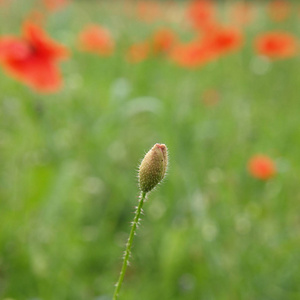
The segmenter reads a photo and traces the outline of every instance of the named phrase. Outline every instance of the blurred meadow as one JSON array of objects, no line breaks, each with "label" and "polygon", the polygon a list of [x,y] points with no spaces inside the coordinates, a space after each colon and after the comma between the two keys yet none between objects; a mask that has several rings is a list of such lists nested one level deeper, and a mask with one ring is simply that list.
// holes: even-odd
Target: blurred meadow
[{"label": "blurred meadow", "polygon": [[[125,1],[1,0],[0,5],[0,253],[0,298],[7,300],[75,300],[79,299],[110,300],[120,271],[123,253],[138,197],[137,168],[145,153],[156,143],[165,143],[168,147],[170,163],[166,179],[150,196],[144,207],[144,216],[133,244],[131,261],[120,294],[120,299],[161,300],[265,300],[300,299],[300,190],[299,63],[300,3],[283,1],[197,1]],[[258,157],[259,161],[254,167],[249,161]]]}]

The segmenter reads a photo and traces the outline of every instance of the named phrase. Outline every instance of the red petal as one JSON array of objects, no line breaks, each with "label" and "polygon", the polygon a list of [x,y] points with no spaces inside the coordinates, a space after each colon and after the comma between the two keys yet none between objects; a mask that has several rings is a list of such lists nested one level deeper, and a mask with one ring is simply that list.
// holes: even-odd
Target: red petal
[{"label": "red petal", "polygon": [[9,36],[5,36],[7,37],[2,37],[0,40],[0,60],[14,59],[17,60],[27,58],[30,53],[31,49],[30,48],[25,42],[20,40],[17,38]]},{"label": "red petal", "polygon": [[49,60],[46,60],[42,57],[32,56],[22,61],[10,60],[3,63],[4,68],[14,77],[22,82],[26,83],[34,89],[41,92],[55,92],[60,88],[61,84],[61,76],[59,70],[55,64]]},{"label": "red petal", "polygon": [[35,24],[30,22],[25,22],[23,29],[24,35],[27,40],[38,54],[51,59],[60,59],[68,57],[68,52],[67,48],[56,42],[49,37],[43,29],[39,27]]}]

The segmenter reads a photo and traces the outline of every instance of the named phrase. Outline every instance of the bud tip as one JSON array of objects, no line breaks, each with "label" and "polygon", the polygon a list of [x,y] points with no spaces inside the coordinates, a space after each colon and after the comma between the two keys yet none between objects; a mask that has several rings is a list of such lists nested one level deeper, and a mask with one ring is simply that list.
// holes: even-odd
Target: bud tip
[{"label": "bud tip", "polygon": [[141,191],[146,193],[152,190],[164,177],[166,172],[168,160],[167,153],[167,148],[165,144],[159,144],[157,143],[151,148],[145,156],[139,168],[139,183]]}]

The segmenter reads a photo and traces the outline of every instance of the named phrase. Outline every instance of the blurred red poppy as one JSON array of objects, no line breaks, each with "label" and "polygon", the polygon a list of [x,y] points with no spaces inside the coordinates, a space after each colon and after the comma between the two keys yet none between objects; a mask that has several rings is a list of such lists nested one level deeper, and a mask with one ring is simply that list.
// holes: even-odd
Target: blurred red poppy
[{"label": "blurred red poppy", "polygon": [[217,26],[210,34],[205,36],[204,41],[208,46],[215,55],[222,55],[233,51],[238,49],[242,46],[243,42],[243,36],[241,32],[237,29],[233,27],[221,27],[217,28]]},{"label": "blurred red poppy", "polygon": [[10,4],[11,0],[0,0],[0,6],[6,6]]},{"label": "blurred red poppy", "polygon": [[272,177],[276,174],[276,166],[272,159],[267,156],[258,154],[254,156],[249,160],[248,165],[248,170],[250,174],[251,175],[255,178],[263,180],[266,180]]},{"label": "blurred red poppy", "polygon": [[289,16],[291,9],[291,5],[288,1],[282,0],[273,0],[273,1],[269,3],[268,9],[271,19],[277,22],[285,21]]},{"label": "blurred red poppy", "polygon": [[152,22],[156,20],[160,17],[161,13],[161,9],[159,3],[155,1],[139,1],[137,4],[136,9],[137,15],[140,20],[147,22]]},{"label": "blurred red poppy", "polygon": [[238,25],[245,25],[250,23],[253,21],[255,14],[255,8],[253,4],[245,2],[237,2],[231,6],[232,10],[231,11],[231,17],[234,23]]},{"label": "blurred red poppy", "polygon": [[83,29],[81,33],[79,35],[79,42],[80,48],[84,51],[85,51],[105,56],[111,55],[113,53],[114,49],[114,41],[113,41],[109,31],[106,29],[100,26],[95,24],[96,25],[90,25]]},{"label": "blurred red poppy", "polygon": [[42,2],[47,11],[54,12],[62,9],[67,6],[70,2],[70,0],[42,0]]},{"label": "blurred red poppy", "polygon": [[221,55],[223,55],[240,48],[243,41],[243,37],[240,31],[234,28],[216,28],[208,34],[205,34],[203,38],[197,38],[193,41],[187,44],[179,44],[175,46],[170,54],[170,58],[180,66],[189,67],[197,67],[216,59]]},{"label": "blurred red poppy", "polygon": [[195,29],[200,29],[204,31],[208,31],[215,26],[216,22],[215,17],[215,7],[212,1],[208,0],[196,0],[191,2],[188,8],[187,12],[187,16],[192,25]]},{"label": "blurred red poppy", "polygon": [[201,66],[210,61],[214,58],[214,55],[210,50],[205,44],[203,44],[201,40],[196,40],[186,44],[179,44],[175,46],[172,50],[170,54],[170,59],[176,63],[180,66],[185,67],[192,68]]},{"label": "blurred red poppy", "polygon": [[68,52],[66,48],[50,39],[43,29],[32,23],[26,22],[23,27],[24,38],[19,38],[12,36],[6,36],[0,37],[0,63],[5,71],[15,78],[40,92],[56,92],[61,86],[61,74],[56,64],[58,60],[68,57]]},{"label": "blurred red poppy", "polygon": [[255,48],[258,54],[264,55],[274,59],[280,59],[287,58],[295,56],[298,52],[298,41],[296,37],[290,33],[284,32],[270,32],[259,35],[255,40]]},{"label": "blurred red poppy", "polygon": [[173,46],[176,41],[176,36],[174,32],[172,30],[162,28],[164,29],[160,29],[155,32],[154,33],[152,37],[152,49],[154,53],[165,53],[169,51]]},{"label": "blurred red poppy", "polygon": [[138,42],[140,43],[133,44],[129,49],[126,56],[128,61],[133,63],[137,63],[142,61],[146,59],[148,56],[150,52],[150,47],[148,42]]}]

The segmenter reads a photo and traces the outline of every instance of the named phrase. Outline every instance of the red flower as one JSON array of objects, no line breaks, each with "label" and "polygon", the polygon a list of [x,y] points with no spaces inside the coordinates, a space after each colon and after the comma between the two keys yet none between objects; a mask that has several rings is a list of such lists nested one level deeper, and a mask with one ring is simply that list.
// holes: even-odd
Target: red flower
[{"label": "red flower", "polygon": [[153,34],[152,39],[152,48],[154,53],[165,53],[169,51],[173,46],[176,40],[176,36],[174,32],[168,29],[159,29]]},{"label": "red flower", "polygon": [[226,54],[239,48],[242,44],[243,38],[241,33],[237,30],[233,28],[215,28],[210,34],[206,34],[203,39],[199,39],[199,38],[194,41],[187,44],[183,44],[175,46],[170,55],[171,59],[181,66],[188,67],[197,67],[202,65],[210,61],[217,59],[221,55]]},{"label": "red flower", "polygon": [[195,0],[190,3],[190,4],[187,11],[187,16],[191,23],[195,29],[200,29],[206,31],[208,31],[215,26],[216,23],[215,18],[215,8],[213,2],[209,0]]},{"label": "red flower", "polygon": [[286,58],[294,56],[298,53],[298,42],[296,37],[289,33],[283,32],[267,32],[269,33],[262,34],[257,37],[255,41],[255,48],[258,53],[269,57],[275,59]]},{"label": "red flower", "polygon": [[100,25],[89,25],[81,32],[79,36],[79,40],[80,48],[84,51],[95,53],[100,55],[104,55],[106,56],[111,55],[114,50],[114,43],[108,30],[99,26]]},{"label": "red flower", "polygon": [[255,155],[249,160],[248,165],[248,170],[250,174],[254,177],[262,180],[266,180],[272,177],[276,174],[276,168],[275,164],[272,159],[267,156],[263,155]]},{"label": "red flower", "polygon": [[159,5],[158,2],[152,1],[139,1],[137,4],[137,15],[139,19],[145,22],[152,22],[159,18],[159,17],[161,14],[161,10]]},{"label": "red flower", "polygon": [[0,0],[0,6],[8,6],[10,4],[11,0]]},{"label": "red flower", "polygon": [[228,53],[238,49],[242,46],[243,42],[243,37],[241,32],[237,29],[228,27],[229,28],[215,28],[210,34],[206,36],[204,41],[215,55],[219,55]]},{"label": "red flower", "polygon": [[33,23],[27,22],[23,26],[24,35],[24,39],[8,36],[0,37],[0,63],[4,69],[6,71],[14,77],[24,83],[27,84],[34,89],[41,92],[55,92],[61,87],[61,76],[58,68],[56,64],[57,61],[68,56],[66,48],[50,39],[42,29]]},{"label": "red flower", "polygon": [[275,0],[269,3],[268,9],[271,19],[277,22],[285,21],[288,17],[290,13],[291,8],[289,2],[284,0]]},{"label": "red flower", "polygon": [[179,44],[173,48],[172,53],[171,51],[170,56],[171,60],[178,64],[179,66],[192,68],[200,66],[210,61],[214,58],[214,54],[211,52],[209,48],[200,41],[196,40],[187,44]]},{"label": "red flower", "polygon": [[64,8],[66,6],[70,3],[70,0],[42,0],[43,3],[47,11],[54,12]]},{"label": "red flower", "polygon": [[232,4],[231,17],[236,25],[244,25],[248,24],[253,20],[254,16],[254,8],[253,4],[245,2],[238,2],[233,5]]},{"label": "red flower", "polygon": [[150,47],[148,42],[141,42],[139,43],[133,44],[129,49],[127,53],[127,59],[129,62],[136,63],[140,62],[146,59],[148,56],[150,52]]}]

